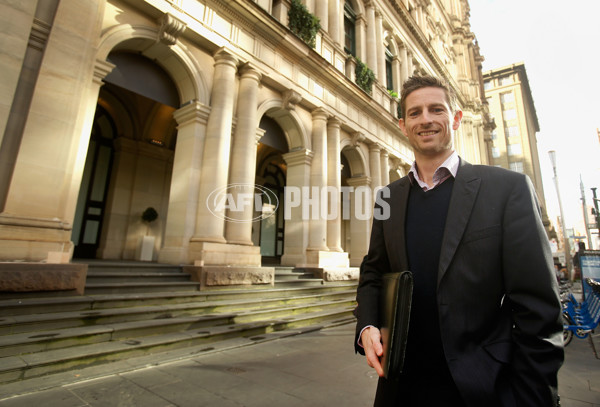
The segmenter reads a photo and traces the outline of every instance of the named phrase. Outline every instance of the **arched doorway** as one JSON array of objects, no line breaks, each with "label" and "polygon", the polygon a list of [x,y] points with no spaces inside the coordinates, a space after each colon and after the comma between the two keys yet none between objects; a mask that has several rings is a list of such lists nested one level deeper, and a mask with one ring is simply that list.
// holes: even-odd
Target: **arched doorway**
[{"label": "arched doorway", "polygon": [[[256,184],[261,186],[269,193],[269,199],[263,195],[263,216],[258,224],[253,227],[252,236],[254,244],[261,247],[262,264],[279,264],[284,250],[284,230],[285,226],[284,215],[284,190],[286,183],[286,166],[282,155],[288,152],[288,147],[284,132],[276,121],[265,114],[261,119],[259,127],[265,131],[257,147],[257,159]],[[264,216],[267,211],[276,211],[270,216]],[[275,201],[279,202],[279,206],[272,205]]]},{"label": "arched doorway", "polygon": [[[139,243],[145,234],[155,236],[155,250],[160,247],[168,205],[169,191],[177,133],[173,113],[180,103],[174,83],[162,68],[148,58],[135,53],[121,50],[110,54],[107,59],[117,67],[105,78],[105,84],[101,87],[74,222],[72,238],[76,246],[73,257],[134,260],[139,253]],[[147,226],[141,219],[141,215],[148,206],[154,208],[159,214],[157,221]]]}]

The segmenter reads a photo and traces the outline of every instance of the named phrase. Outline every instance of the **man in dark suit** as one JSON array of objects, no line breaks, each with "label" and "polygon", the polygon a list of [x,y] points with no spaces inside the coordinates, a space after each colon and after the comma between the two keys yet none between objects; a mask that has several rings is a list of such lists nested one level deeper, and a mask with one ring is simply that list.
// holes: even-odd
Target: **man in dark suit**
[{"label": "man in dark suit", "polygon": [[[369,252],[362,263],[358,291],[356,350],[366,355],[368,364],[380,375],[375,405],[396,406],[558,406],[557,374],[564,357],[562,337],[561,308],[549,243],[542,223],[536,196],[529,178],[522,174],[490,166],[472,165],[461,159],[453,149],[452,135],[460,126],[463,112],[454,109],[454,94],[448,85],[434,77],[412,77],[403,85],[400,126],[414,150],[415,159],[409,175],[389,185],[385,194],[380,193],[375,207],[389,208],[389,218],[373,219]],[[404,369],[397,379],[384,379],[380,359],[382,352],[378,304],[381,278],[384,273],[411,270],[415,281]]]}]

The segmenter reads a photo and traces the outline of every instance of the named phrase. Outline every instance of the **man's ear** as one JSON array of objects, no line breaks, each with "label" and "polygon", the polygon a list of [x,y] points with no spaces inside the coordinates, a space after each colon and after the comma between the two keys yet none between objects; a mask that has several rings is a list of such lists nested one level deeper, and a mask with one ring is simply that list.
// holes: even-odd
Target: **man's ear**
[{"label": "man's ear", "polygon": [[400,118],[399,121],[399,126],[401,130],[404,134],[406,134],[405,127],[404,119],[402,118]]},{"label": "man's ear", "polygon": [[459,127],[461,123],[461,118],[462,120],[463,113],[461,110],[457,110],[454,115],[454,118],[452,126],[453,130],[457,130]]}]

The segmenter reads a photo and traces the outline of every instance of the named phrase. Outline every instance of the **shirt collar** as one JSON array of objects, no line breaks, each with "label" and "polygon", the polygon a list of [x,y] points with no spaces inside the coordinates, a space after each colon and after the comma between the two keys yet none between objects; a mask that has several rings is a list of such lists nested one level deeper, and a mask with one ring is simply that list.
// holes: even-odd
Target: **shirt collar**
[{"label": "shirt collar", "polygon": [[416,160],[412,165],[409,171],[409,178],[412,184],[416,183],[425,191],[436,187],[451,176],[455,178],[460,164],[460,159],[456,151],[453,151],[451,155],[438,167],[434,173],[433,180],[433,186],[429,187],[425,182],[421,180],[418,174]]}]

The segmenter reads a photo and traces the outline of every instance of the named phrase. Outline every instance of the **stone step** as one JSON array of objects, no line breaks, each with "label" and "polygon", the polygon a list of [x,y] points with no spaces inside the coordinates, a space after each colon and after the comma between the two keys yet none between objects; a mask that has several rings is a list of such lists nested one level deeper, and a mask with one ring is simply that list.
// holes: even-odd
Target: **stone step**
[{"label": "stone step", "polygon": [[167,292],[131,293],[88,295],[80,297],[40,298],[19,298],[0,300],[0,318],[9,316],[39,314],[69,311],[92,311],[100,309],[147,306],[156,305],[179,304],[212,301],[235,301],[253,299],[290,298],[313,295],[322,298],[330,294],[356,290],[356,282],[341,282],[324,285],[303,287],[297,286],[288,288],[274,287],[255,289],[228,289],[209,291]]},{"label": "stone step", "polygon": [[329,325],[350,322],[353,318],[352,313],[353,307],[342,306],[329,310],[300,314],[284,320],[277,319],[216,326],[198,327],[184,331],[134,338],[121,338],[99,344],[89,344],[15,356],[0,357],[0,383],[6,383],[107,363],[115,361],[154,354],[159,355],[155,360],[160,358],[160,353],[188,347],[206,345],[207,351],[211,348],[210,344],[220,341],[243,337],[257,342],[265,339],[265,335],[280,331],[310,326],[324,327]]},{"label": "stone step", "polygon": [[255,310],[264,310],[287,306],[297,306],[305,304],[313,304],[325,301],[329,302],[346,300],[354,296],[353,290],[328,293],[327,295],[316,294],[301,296],[265,298],[252,298],[227,301],[207,301],[207,297],[199,301],[181,303],[110,308],[101,308],[38,314],[5,316],[0,319],[0,340],[2,339],[1,335],[9,335],[70,328],[95,326],[116,323],[129,322],[142,320],[172,318],[219,313],[248,312]]},{"label": "stone step", "polygon": [[186,273],[180,272],[127,272],[105,271],[88,271],[86,279],[86,289],[89,284],[98,284],[132,282],[138,283],[143,282],[175,282],[190,281],[190,275]]},{"label": "stone step", "polygon": [[14,356],[51,350],[130,338],[138,339],[142,337],[175,332],[180,332],[209,327],[236,324],[243,324],[268,320],[294,321],[299,315],[338,309],[342,307],[353,308],[353,301],[341,299],[340,300],[292,307],[281,307],[250,312],[179,316],[130,321],[117,323],[107,323],[96,325],[31,332],[0,336],[0,357]]},{"label": "stone step", "polygon": [[86,283],[85,290],[85,295],[111,294],[128,293],[168,292],[198,291],[200,287],[200,283],[188,281],[174,282],[140,282],[138,283],[127,281],[125,282],[101,283]]},{"label": "stone step", "polygon": [[127,273],[133,273],[137,272],[146,273],[182,273],[182,267],[174,265],[148,262],[124,261],[80,261],[76,260],[75,263],[84,263],[88,265],[88,274],[91,272],[106,272],[117,271]]}]

